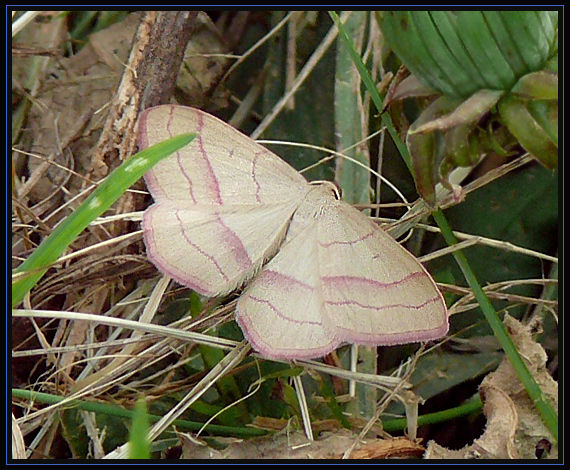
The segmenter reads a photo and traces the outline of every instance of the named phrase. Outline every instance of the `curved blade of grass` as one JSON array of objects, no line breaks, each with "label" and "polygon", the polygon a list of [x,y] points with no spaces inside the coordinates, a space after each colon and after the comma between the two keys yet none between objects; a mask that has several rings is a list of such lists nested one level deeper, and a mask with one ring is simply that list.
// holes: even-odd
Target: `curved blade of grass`
[{"label": "curved blade of grass", "polygon": [[[495,335],[530,397],[541,415],[543,420],[553,437],[558,441],[558,417],[551,404],[545,396],[520,355],[506,329],[488,298],[481,287],[466,258],[462,251],[458,249],[453,254],[478,302],[485,316]],[[458,243],[442,211],[439,209],[433,212],[433,216],[449,246]]]},{"label": "curved blade of grass", "polygon": [[196,134],[181,134],[138,153],[126,161],[109,175],[78,208],[59,225],[21,265],[13,273],[33,272],[16,280],[12,286],[12,304],[13,308],[19,304],[27,293],[41,278],[47,270],[47,266],[56,261],[63,252],[86,227],[96,218],[102,214],[133,184],[139,179],[156,163],[191,142]]},{"label": "curved blade of grass", "polygon": [[[77,409],[92,412],[98,414],[103,414],[134,421],[135,414],[134,410],[130,410],[118,405],[84,400],[74,400],[65,404],[66,407],[77,407]],[[241,438],[247,438],[266,435],[267,431],[261,429],[255,428],[209,424],[207,430],[213,434]],[[46,393],[20,389],[12,389],[12,397],[19,398],[44,404],[53,405],[63,402],[66,398]],[[184,420],[176,420],[172,423],[180,430],[187,431],[199,431],[204,425],[204,423]],[[150,414],[147,417],[151,424],[158,421],[163,417]]]}]

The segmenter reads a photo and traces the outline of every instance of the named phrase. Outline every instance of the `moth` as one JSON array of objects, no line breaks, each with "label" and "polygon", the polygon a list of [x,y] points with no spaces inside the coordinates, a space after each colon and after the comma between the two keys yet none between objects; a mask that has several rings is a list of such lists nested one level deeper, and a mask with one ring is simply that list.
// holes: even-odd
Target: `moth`
[{"label": "moth", "polygon": [[148,257],[159,270],[198,293],[211,297],[231,292],[245,284],[236,307],[236,320],[254,348],[268,358],[307,359],[323,356],[344,343],[367,345],[389,345],[438,339],[448,332],[448,317],[445,302],[434,281],[418,260],[365,215],[339,199],[331,182],[309,183],[302,175],[273,153],[221,120],[198,109],[172,105],[165,105],[144,110],[139,121],[139,147],[143,149],[181,133],[196,132],[198,136],[189,145],[155,165],[144,177],[155,202],[144,212],[142,225]]}]

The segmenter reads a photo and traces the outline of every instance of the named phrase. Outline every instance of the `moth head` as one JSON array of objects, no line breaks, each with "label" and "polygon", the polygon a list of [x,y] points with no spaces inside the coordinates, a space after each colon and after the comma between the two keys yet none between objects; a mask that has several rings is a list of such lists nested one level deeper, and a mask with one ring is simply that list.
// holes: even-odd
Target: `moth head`
[{"label": "moth head", "polygon": [[342,195],[342,189],[334,182],[321,180],[323,181],[315,181],[308,183],[312,185],[319,186],[327,191],[331,191],[329,192],[334,196],[336,200],[340,200]]}]

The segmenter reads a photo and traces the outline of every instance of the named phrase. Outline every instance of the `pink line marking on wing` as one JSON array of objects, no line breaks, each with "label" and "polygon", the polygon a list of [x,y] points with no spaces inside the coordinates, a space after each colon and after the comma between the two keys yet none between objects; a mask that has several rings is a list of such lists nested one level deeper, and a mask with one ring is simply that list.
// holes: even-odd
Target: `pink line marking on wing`
[{"label": "pink line marking on wing", "polygon": [[[218,293],[205,287],[204,286],[202,280],[188,273],[182,273],[172,268],[172,264],[163,258],[159,253],[155,252],[156,242],[153,235],[153,231],[145,229],[143,234],[148,256],[159,269],[166,274],[184,285],[204,295],[211,297]],[[151,225],[152,213],[157,206],[156,204],[144,212],[143,219],[143,227],[147,227]]]},{"label": "pink line marking on wing", "polygon": [[268,358],[279,359],[309,359],[321,357],[333,351],[341,344],[336,338],[331,339],[330,343],[321,347],[297,349],[276,348],[264,340],[257,332],[250,319],[242,314],[238,314],[237,320],[245,335],[255,349]]},{"label": "pink line marking on wing", "polygon": [[346,286],[351,283],[366,284],[381,288],[387,288],[397,286],[416,278],[426,276],[426,273],[422,271],[418,271],[412,273],[401,279],[393,282],[385,283],[378,281],[361,277],[353,276],[336,276],[322,277],[322,282],[328,284],[337,286],[342,285]]},{"label": "pink line marking on wing", "polygon": [[[145,110],[141,116],[141,119],[139,125],[139,131],[138,144],[140,149],[145,149],[149,147],[148,130],[148,110]],[[155,200],[160,197],[161,188],[154,173],[153,168],[144,175],[144,179],[148,188],[155,199]]]},{"label": "pink line marking on wing", "polygon": [[327,248],[333,245],[352,245],[360,242],[372,236],[375,232],[375,230],[372,230],[372,231],[365,235],[354,240],[346,241],[344,240],[334,241],[326,243],[319,242],[319,245],[324,248]]},{"label": "pink line marking on wing", "polygon": [[223,204],[221,196],[221,193],[218,181],[214,172],[203,143],[202,133],[204,125],[203,122],[204,113],[198,111],[198,122],[199,142],[200,151],[206,165],[209,176],[208,180],[209,182],[209,186],[213,194],[211,195],[214,197],[217,204],[221,205]]},{"label": "pink line marking on wing", "polygon": [[265,304],[279,317],[286,321],[300,325],[306,324],[313,325],[317,325],[321,326],[322,324],[321,322],[309,321],[299,321],[288,317],[276,308],[270,301],[253,296],[249,294],[244,294],[250,299],[256,302]]},{"label": "pink line marking on wing", "polygon": [[229,279],[215,258],[211,255],[205,252],[197,245],[190,240],[185,231],[183,222],[181,221],[177,211],[176,217],[180,225],[182,234],[185,240],[189,245],[193,247],[202,255],[213,263],[220,274],[226,282],[229,282]]},{"label": "pink line marking on wing", "polygon": [[262,273],[259,278],[271,283],[280,284],[283,286],[288,287],[295,285],[299,286],[312,292],[314,291],[314,287],[295,278],[291,276],[285,275],[275,271],[269,269],[265,269]]},{"label": "pink line marking on wing", "polygon": [[429,304],[441,301],[441,297],[437,296],[422,303],[418,305],[400,304],[393,304],[381,306],[379,307],[377,306],[361,304],[360,302],[351,300],[337,301],[324,301],[325,304],[337,306],[344,305],[354,305],[362,308],[376,310],[378,311],[386,309],[403,307],[406,308],[420,310]]},{"label": "pink line marking on wing", "polygon": [[[189,194],[193,202],[195,203],[197,202],[193,191],[193,182],[191,178],[188,174],[183,164],[181,155],[180,151],[176,151],[176,156],[177,162],[180,169],[181,173],[188,182],[189,190]],[[170,107],[170,115],[169,120],[166,127],[170,137],[173,137],[173,133],[171,130],[171,125],[174,119],[174,115],[175,107]]]},{"label": "pink line marking on wing", "polygon": [[218,213],[217,218],[218,222],[223,228],[226,241],[229,245],[236,261],[244,271],[252,267],[252,262],[247,251],[244,246],[241,240],[234,231],[229,228],[224,222]]}]

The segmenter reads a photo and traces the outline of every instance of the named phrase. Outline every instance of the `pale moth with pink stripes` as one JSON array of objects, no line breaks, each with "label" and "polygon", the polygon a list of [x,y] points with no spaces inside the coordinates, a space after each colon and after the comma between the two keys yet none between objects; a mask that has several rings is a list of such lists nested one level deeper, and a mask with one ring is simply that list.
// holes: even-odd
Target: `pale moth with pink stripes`
[{"label": "pale moth with pink stripes", "polygon": [[143,213],[143,228],[148,257],[162,272],[199,293],[211,297],[228,293],[245,284],[236,308],[236,319],[252,346],[267,358],[304,359],[321,357],[344,343],[367,345],[389,345],[438,339],[448,332],[448,317],[445,302],[434,281],[418,260],[366,216],[338,198],[335,186],[328,182],[310,183],[299,173],[277,156],[221,120],[198,109],[164,104],[142,112],[139,124],[139,147],[143,149],[181,133],[195,132],[199,135],[188,146],[160,162],[144,176],[155,203]]}]

